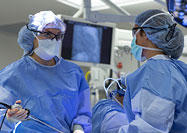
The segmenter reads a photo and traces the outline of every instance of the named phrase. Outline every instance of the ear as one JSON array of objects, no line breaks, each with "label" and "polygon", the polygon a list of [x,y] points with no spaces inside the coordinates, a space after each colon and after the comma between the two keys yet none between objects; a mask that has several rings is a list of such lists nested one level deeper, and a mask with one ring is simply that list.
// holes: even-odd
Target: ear
[{"label": "ear", "polygon": [[144,37],[146,38],[144,39],[149,40],[147,36]]},{"label": "ear", "polygon": [[36,36],[33,42],[33,50],[38,47],[38,39],[37,41]]},{"label": "ear", "polygon": [[145,32],[143,32],[142,35],[143,36],[145,40],[149,40]]}]

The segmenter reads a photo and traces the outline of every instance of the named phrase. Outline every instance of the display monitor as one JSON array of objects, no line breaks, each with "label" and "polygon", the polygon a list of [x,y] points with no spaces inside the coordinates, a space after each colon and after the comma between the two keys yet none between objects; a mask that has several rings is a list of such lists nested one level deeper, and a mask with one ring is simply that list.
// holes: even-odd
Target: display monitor
[{"label": "display monitor", "polygon": [[70,60],[82,66],[98,65],[111,65],[113,44],[114,26],[114,25],[101,24],[97,24],[86,21],[82,19],[66,17],[63,16],[63,20],[67,27],[67,28],[62,44],[61,56],[65,59]]}]

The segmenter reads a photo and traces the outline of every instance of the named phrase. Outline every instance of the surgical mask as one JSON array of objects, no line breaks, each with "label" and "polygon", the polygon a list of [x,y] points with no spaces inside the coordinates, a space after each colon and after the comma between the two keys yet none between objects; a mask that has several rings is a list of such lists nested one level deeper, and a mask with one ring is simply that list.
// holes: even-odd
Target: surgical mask
[{"label": "surgical mask", "polygon": [[142,47],[136,44],[136,36],[134,36],[134,37],[131,44],[131,52],[134,56],[136,59],[136,60],[141,61],[142,61],[142,62],[146,60],[146,58],[144,55],[142,58],[142,54],[143,48]]},{"label": "surgical mask", "polygon": [[50,40],[52,39],[48,39],[42,40],[38,39],[36,35],[34,36],[36,37],[38,41],[38,45],[40,45],[35,49],[34,50],[34,51],[38,56],[44,60],[51,60],[54,56],[58,56],[59,57],[61,45],[61,41],[57,41],[56,39]]},{"label": "surgical mask", "polygon": [[142,55],[143,49],[151,50],[156,51],[163,51],[160,49],[154,48],[150,48],[137,45],[136,42],[136,36],[137,32],[134,36],[134,37],[131,44],[131,52],[134,56],[136,59],[137,60],[142,62],[146,60],[146,56],[144,56]]}]

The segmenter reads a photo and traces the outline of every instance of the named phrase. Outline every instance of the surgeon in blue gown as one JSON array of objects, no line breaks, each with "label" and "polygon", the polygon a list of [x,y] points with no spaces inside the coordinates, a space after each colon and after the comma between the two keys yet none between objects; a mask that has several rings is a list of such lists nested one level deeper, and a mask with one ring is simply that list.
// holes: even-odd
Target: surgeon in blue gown
[{"label": "surgeon in blue gown", "polygon": [[187,65],[181,61],[177,60],[181,55],[183,50],[184,44],[184,36],[180,29],[176,25],[169,14],[159,10],[148,10],[141,13],[137,16],[135,20],[135,24],[133,30],[133,40],[131,46],[131,51],[132,53],[138,61],[142,61],[146,60],[148,61],[135,71],[126,77],[126,85],[127,87],[123,102],[124,106],[125,113],[128,119],[128,124],[122,126],[118,132],[123,133],[186,133],[187,131]]},{"label": "surgeon in blue gown", "polygon": [[[123,100],[125,92],[124,90],[120,89],[120,88],[117,84],[117,89],[111,92],[107,99],[103,99],[98,102],[92,109],[92,133],[114,133],[118,132],[119,128],[124,125],[128,123],[125,112],[124,113],[123,106]],[[125,90],[125,86],[124,85],[120,85],[124,88]]]},{"label": "surgeon in blue gown", "polygon": [[[22,109],[14,108],[8,110],[5,121],[2,128],[2,131],[11,131],[15,128],[15,124],[17,123],[15,132],[26,133],[39,133],[43,132],[47,133],[58,132],[47,126],[33,120],[27,120],[27,115],[28,111],[24,109],[30,110],[30,114],[64,133],[89,133],[91,130],[91,117],[90,94],[89,87],[79,66],[63,59],[60,55],[61,42],[67,26],[51,11],[42,11],[28,17],[30,18],[29,24],[21,28],[18,37],[18,43],[24,51],[24,56],[6,67],[0,71],[0,93],[0,102],[2,102],[13,105],[15,102],[23,107]],[[2,121],[2,109],[0,115]],[[19,124],[16,122],[21,121]],[[9,122],[11,121],[17,121],[15,122]]]}]

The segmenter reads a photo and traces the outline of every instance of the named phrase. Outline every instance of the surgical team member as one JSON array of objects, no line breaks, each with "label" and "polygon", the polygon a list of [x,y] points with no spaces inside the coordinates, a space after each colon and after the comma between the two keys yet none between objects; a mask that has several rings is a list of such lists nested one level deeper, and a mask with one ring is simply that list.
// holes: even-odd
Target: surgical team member
[{"label": "surgical team member", "polygon": [[[31,115],[39,119],[64,133],[68,133],[72,132],[77,133],[89,133],[91,130],[91,117],[90,94],[89,87],[79,66],[73,63],[66,61],[61,57],[59,57],[60,53],[61,43],[67,26],[51,11],[42,11],[30,16],[30,23],[20,29],[18,37],[18,43],[24,51],[24,56],[20,59],[4,68],[0,72],[0,85],[6,89],[1,90],[0,97],[0,102],[4,102],[10,104],[15,104],[13,103],[21,104],[24,109],[13,108],[8,110],[7,115],[7,120],[23,120],[16,128],[15,132],[27,133],[40,132],[51,133],[56,131],[49,127],[32,120],[25,120],[27,112],[25,109],[29,109]],[[7,129],[14,130],[14,125],[6,120],[3,126]]]},{"label": "surgical team member", "polygon": [[[110,93],[110,96],[108,96],[108,99],[103,99],[101,100],[93,107],[92,112],[92,133],[114,133],[118,132],[119,128],[124,125],[128,123],[126,116],[123,109],[123,100],[125,92],[124,90],[120,89],[120,88],[117,84],[117,89],[116,89]],[[123,86],[125,85],[122,85],[120,82],[121,86]],[[124,88],[126,87],[122,87]]]},{"label": "surgical team member", "polygon": [[183,50],[184,44],[184,36],[179,28],[177,28],[170,15],[159,10],[148,10],[136,16],[135,23],[133,30],[133,40],[131,46],[131,51],[132,53],[138,61],[142,61],[146,60],[148,61],[134,72],[127,76],[126,81],[127,89],[124,98],[124,109],[128,119],[129,123],[125,125],[120,128],[119,133],[186,133],[187,131],[187,123],[186,125],[187,117],[187,65],[181,61],[177,60],[181,55]]}]

